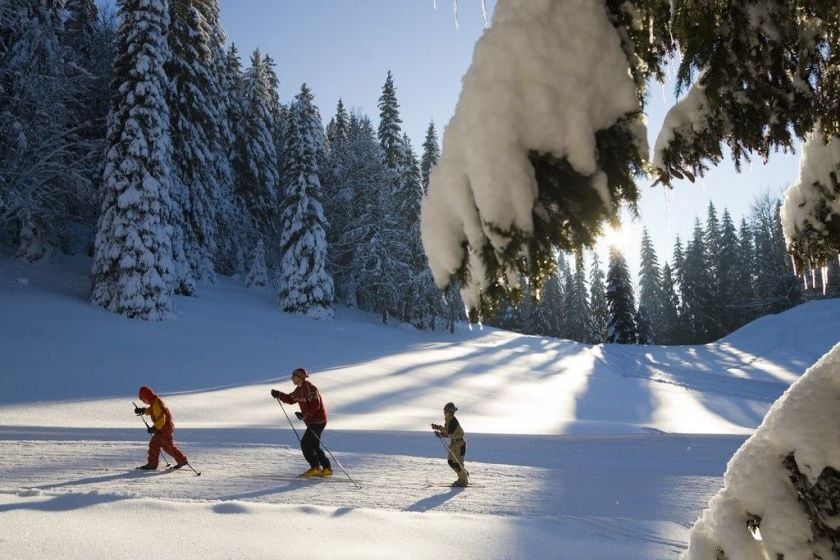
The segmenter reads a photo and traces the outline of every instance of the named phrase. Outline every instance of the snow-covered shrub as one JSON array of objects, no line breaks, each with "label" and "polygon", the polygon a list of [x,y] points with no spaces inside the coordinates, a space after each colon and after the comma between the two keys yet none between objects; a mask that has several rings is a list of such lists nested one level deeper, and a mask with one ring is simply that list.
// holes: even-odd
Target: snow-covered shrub
[{"label": "snow-covered shrub", "polygon": [[724,476],[724,485],[692,528],[688,550],[681,556],[682,560],[804,560],[840,558],[840,472],[840,421],[837,412],[840,401],[840,345],[839,343],[802,376],[773,406],[759,427],[730,460]]}]

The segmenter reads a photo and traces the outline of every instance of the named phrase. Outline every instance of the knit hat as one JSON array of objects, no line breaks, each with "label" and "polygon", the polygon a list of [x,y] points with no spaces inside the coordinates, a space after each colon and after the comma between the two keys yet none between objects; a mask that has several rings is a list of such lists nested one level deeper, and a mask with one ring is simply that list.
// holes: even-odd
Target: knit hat
[{"label": "knit hat", "polygon": [[447,412],[451,412],[453,413],[458,410],[456,406],[452,402],[448,402],[444,407],[443,411]]},{"label": "knit hat", "polygon": [[143,402],[150,403],[157,397],[153,390],[146,386],[141,386],[139,390],[138,396]]},{"label": "knit hat", "polygon": [[308,375],[307,371],[303,368],[296,368],[292,373],[292,377],[298,376],[302,378],[303,379],[307,379]]}]

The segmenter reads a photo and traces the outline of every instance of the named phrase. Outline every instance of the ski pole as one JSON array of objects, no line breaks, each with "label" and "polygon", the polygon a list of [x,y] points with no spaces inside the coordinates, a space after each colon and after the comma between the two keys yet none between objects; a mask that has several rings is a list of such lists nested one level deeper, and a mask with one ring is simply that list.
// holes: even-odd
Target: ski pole
[{"label": "ski pole", "polygon": [[302,441],[301,438],[298,433],[284,407],[282,401],[278,398],[274,399],[279,403],[287,420],[294,432],[297,438],[302,445]]},{"label": "ski pole", "polygon": [[469,472],[464,465],[460,460],[454,453],[450,447],[442,440],[445,439],[441,436],[438,436],[442,446],[446,449],[448,453],[455,461],[459,466],[465,472],[468,477],[470,476]]},{"label": "ski pole", "polygon": [[[171,466],[162,451],[160,451],[159,454],[160,458],[162,458],[167,467]],[[146,421],[142,414],[136,414],[140,417],[147,429],[147,432],[150,427],[148,423]],[[131,401],[132,405],[134,405],[135,409],[140,408],[133,402],[135,401]]]},{"label": "ski pole", "polygon": [[[348,478],[358,489],[362,487],[357,483],[355,481],[341,464],[334,456],[326,445],[322,441],[320,437],[313,431],[313,432],[319,444],[323,446],[326,451]],[[276,399],[288,421],[302,446],[302,440],[292,422],[283,405],[282,401],[278,397]]]},{"label": "ski pole", "polygon": [[357,488],[361,489],[361,487],[349,474],[346,470],[341,464],[334,456],[327,446],[323,442],[321,438],[313,430],[312,434],[313,433],[321,446],[323,446],[331,458],[332,458],[347,477]]}]

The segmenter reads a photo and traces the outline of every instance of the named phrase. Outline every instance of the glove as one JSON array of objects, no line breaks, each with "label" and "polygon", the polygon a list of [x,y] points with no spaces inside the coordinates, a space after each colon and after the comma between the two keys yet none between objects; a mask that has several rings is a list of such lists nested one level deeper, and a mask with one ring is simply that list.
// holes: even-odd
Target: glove
[{"label": "glove", "polygon": [[271,396],[276,399],[279,398],[280,394],[279,390],[273,389],[271,391]]},{"label": "glove", "polygon": [[299,420],[303,420],[304,417],[302,412],[296,410],[295,415]]},{"label": "glove", "polygon": [[141,407],[135,407],[134,412],[137,415],[141,415],[145,413],[146,409]]},{"label": "glove", "polygon": [[444,429],[443,426],[436,424],[431,424],[431,428],[434,430],[441,431]]},{"label": "glove", "polygon": [[155,434],[157,431],[155,427],[153,426],[151,426],[147,428],[147,432],[150,434]]}]

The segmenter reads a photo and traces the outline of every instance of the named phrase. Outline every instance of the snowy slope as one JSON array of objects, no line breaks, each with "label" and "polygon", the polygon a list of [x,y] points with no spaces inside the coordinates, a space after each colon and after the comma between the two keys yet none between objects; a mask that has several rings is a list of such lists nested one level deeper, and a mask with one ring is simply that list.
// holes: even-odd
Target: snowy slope
[{"label": "snowy slope", "polygon": [[[715,344],[691,347],[588,346],[554,339],[462,327],[455,335],[382,325],[365,313],[339,308],[334,321],[318,322],[279,313],[272,294],[250,291],[231,278],[201,289],[199,298],[178,298],[176,318],[160,323],[132,322],[89,305],[89,260],[77,256],[53,266],[0,262],[0,558],[130,558],[142,543],[114,538],[135,528],[172,537],[186,554],[161,551],[165,558],[270,558],[279,550],[303,558],[422,558],[455,552],[465,558],[517,558],[535,554],[558,558],[667,558],[686,548],[687,529],[720,486],[725,463],[782,392],[839,339],[840,300],[812,303],[747,326]],[[329,481],[301,482],[291,478],[305,467],[283,413],[268,392],[271,387],[291,387],[287,374],[296,366],[306,366],[326,398],[331,418],[324,440],[362,488],[339,476]],[[130,468],[144,462],[147,437],[129,404],[143,383],[165,396],[178,424],[176,438],[202,475],[137,473]],[[468,464],[476,487],[460,492],[441,486],[453,477],[427,424],[440,421],[441,404],[454,400],[468,435]],[[318,536],[316,549],[297,533]]]}]

